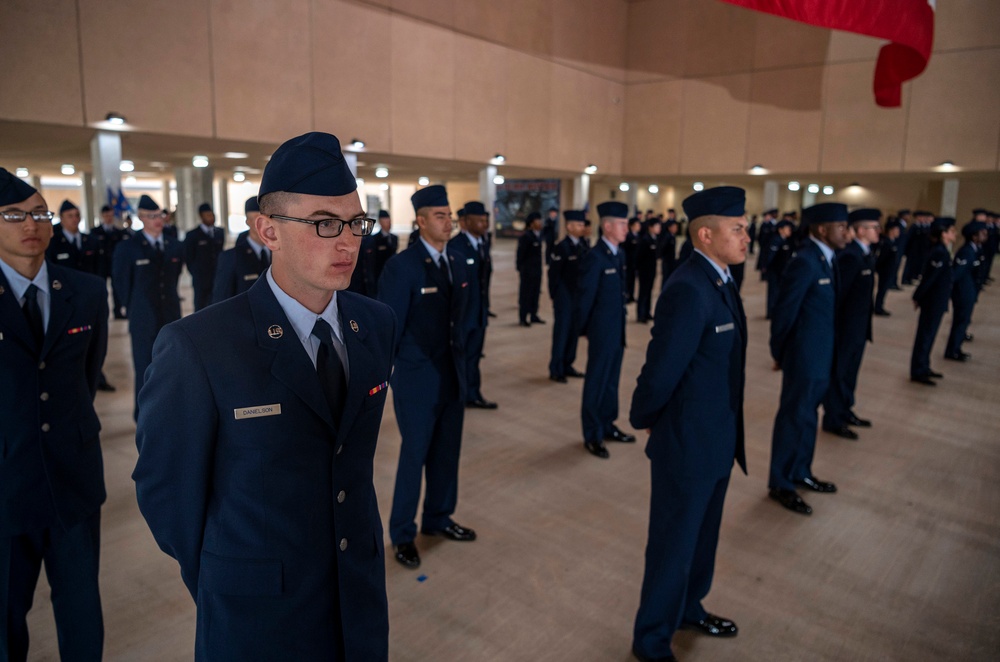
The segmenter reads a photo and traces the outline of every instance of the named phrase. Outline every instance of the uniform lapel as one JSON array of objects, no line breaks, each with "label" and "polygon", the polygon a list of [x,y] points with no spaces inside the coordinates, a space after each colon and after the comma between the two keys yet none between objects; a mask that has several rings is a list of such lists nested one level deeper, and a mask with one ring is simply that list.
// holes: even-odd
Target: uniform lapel
[{"label": "uniform lapel", "polygon": [[13,291],[2,272],[0,272],[0,321],[0,327],[14,335],[27,348],[33,353],[36,351],[36,346],[23,311]]},{"label": "uniform lapel", "polygon": [[[377,385],[378,376],[372,374],[371,368],[375,364],[371,351],[365,343],[368,332],[366,320],[355,307],[348,297],[338,296],[338,307],[343,336],[348,356],[350,377],[346,399],[337,437],[338,445],[346,442],[346,436],[371,387]],[[357,322],[360,317],[361,323]]]},{"label": "uniform lapel", "polygon": [[44,339],[40,358],[44,358],[51,349],[60,335],[64,333],[74,310],[70,300],[72,296],[72,288],[68,282],[53,277],[53,270],[50,266],[49,273],[50,280],[49,287],[50,306],[48,327]]}]

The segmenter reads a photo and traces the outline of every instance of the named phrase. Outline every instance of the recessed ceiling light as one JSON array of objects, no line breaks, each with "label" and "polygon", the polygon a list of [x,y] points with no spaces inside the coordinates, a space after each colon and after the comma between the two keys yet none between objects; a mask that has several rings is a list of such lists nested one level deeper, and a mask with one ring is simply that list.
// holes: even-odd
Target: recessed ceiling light
[{"label": "recessed ceiling light", "polygon": [[801,190],[800,189],[800,183],[797,181],[790,181],[787,186],[788,190],[793,192]]},{"label": "recessed ceiling light", "polygon": [[15,173],[18,178],[25,178],[29,177],[29,170],[25,167],[17,167]]},{"label": "recessed ceiling light", "polygon": [[60,169],[62,174],[67,176],[75,174],[75,167],[71,164],[63,164]]},{"label": "recessed ceiling light", "polygon": [[627,182],[623,182],[619,184],[619,190],[623,192],[626,192],[630,190],[630,186]]},{"label": "recessed ceiling light", "polygon": [[350,144],[351,147],[356,150],[362,150],[365,146],[365,142],[357,138],[353,138]]},{"label": "recessed ceiling light", "polygon": [[242,152],[225,152],[223,156],[230,159],[241,159],[248,158],[248,153]]},{"label": "recessed ceiling light", "polygon": [[505,162],[505,157],[503,154],[497,153],[493,158],[493,162],[497,164],[500,164]]},{"label": "recessed ceiling light", "polygon": [[207,167],[209,164],[209,160],[207,156],[201,155],[197,155],[192,158],[192,164],[194,167],[203,168]]},{"label": "recessed ceiling light", "polygon": [[588,174],[594,174],[597,172],[598,168],[597,166],[593,164],[589,164],[589,165],[585,167],[584,172]]},{"label": "recessed ceiling light", "polygon": [[654,195],[659,193],[659,189],[658,185],[654,184],[652,184],[648,186],[648,190],[650,194],[654,194]]},{"label": "recessed ceiling light", "polygon": [[834,187],[829,185],[825,185],[822,190],[823,194],[828,195],[832,195],[834,192]]},{"label": "recessed ceiling light", "polygon": [[243,182],[246,180],[246,176],[244,172],[240,171],[235,171],[233,175],[234,182]]},{"label": "recessed ceiling light", "polygon": [[389,176],[389,172],[387,167],[383,166],[378,166],[375,171],[375,176],[378,178],[385,178]]},{"label": "recessed ceiling light", "polygon": [[760,164],[756,164],[749,170],[750,174],[755,175],[762,175],[767,173],[767,170]]},{"label": "recessed ceiling light", "polygon": [[389,186],[387,183],[384,183],[380,184],[380,190],[384,191],[388,191],[389,190]]},{"label": "recessed ceiling light", "polygon": [[493,179],[493,183],[496,185],[500,185],[504,184],[505,181],[505,177],[501,175],[496,175]]},{"label": "recessed ceiling light", "polygon": [[122,172],[130,172],[134,171],[135,167],[133,162],[129,160],[124,160],[120,162],[119,169]]},{"label": "recessed ceiling light", "polygon": [[106,121],[111,124],[116,126],[120,126],[125,125],[126,121],[125,117],[117,113],[113,112],[109,112],[106,116]]},{"label": "recessed ceiling light", "polygon": [[693,190],[697,192],[704,190],[704,184],[701,182],[694,182],[692,186]]},{"label": "recessed ceiling light", "polygon": [[428,177],[423,176],[418,178],[418,185],[422,186],[426,186],[429,185],[430,181]]},{"label": "recessed ceiling light", "polygon": [[809,184],[807,188],[807,192],[815,194],[817,193],[821,190],[818,184]]}]

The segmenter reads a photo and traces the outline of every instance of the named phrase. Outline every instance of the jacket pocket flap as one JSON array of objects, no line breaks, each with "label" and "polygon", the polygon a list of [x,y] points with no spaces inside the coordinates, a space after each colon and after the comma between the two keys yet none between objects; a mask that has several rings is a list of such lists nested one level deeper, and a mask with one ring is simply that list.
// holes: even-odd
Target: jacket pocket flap
[{"label": "jacket pocket flap", "polygon": [[252,559],[225,557],[219,556],[204,550],[201,555],[201,562],[199,584],[206,590],[220,595],[239,596],[279,596],[282,592],[282,564],[280,560],[270,559]]}]

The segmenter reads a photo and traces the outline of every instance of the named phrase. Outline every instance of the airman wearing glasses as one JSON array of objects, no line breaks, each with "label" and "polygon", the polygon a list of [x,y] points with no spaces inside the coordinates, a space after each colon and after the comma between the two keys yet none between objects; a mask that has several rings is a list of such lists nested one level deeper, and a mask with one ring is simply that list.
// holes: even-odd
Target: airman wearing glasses
[{"label": "airman wearing glasses", "polygon": [[144,229],[117,247],[114,258],[112,279],[114,287],[119,294],[123,309],[120,313],[128,316],[135,377],[134,393],[136,400],[143,385],[145,372],[151,360],[153,344],[161,327],[182,317],[178,292],[178,282],[183,264],[183,251],[181,243],[175,238],[166,236],[163,231],[166,216],[155,201],[147,195],[142,195],[138,207],[138,215]]},{"label": "airman wearing glasses", "polygon": [[0,167],[0,379],[3,458],[0,462],[0,660],[26,660],[29,642],[26,616],[31,607],[42,562],[51,588],[60,653],[63,660],[100,660],[103,646],[103,628],[98,581],[101,506],[105,499],[99,420],[92,405],[107,344],[107,290],[99,277],[45,261],[45,251],[53,234],[52,214],[38,191]]},{"label": "airman wearing glasses", "polygon": [[140,395],[137,440],[139,459],[134,473],[139,507],[161,549],[176,559],[198,611],[194,658],[200,660],[387,660],[388,630],[383,534],[373,482],[373,460],[391,369],[395,321],[392,311],[378,301],[347,291],[362,237],[371,231],[372,221],[363,213],[355,181],[334,135],[311,132],[286,142],[275,151],[263,172],[256,229],[272,256],[271,266],[248,290],[165,327],[157,340],[145,387]]}]

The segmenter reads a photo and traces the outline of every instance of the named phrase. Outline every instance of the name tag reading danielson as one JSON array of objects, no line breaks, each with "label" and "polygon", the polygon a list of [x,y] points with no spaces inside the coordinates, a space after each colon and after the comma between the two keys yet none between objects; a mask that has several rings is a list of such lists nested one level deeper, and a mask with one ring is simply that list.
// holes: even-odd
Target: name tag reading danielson
[{"label": "name tag reading danielson", "polygon": [[727,324],[719,325],[715,326],[715,332],[718,333],[734,330],[734,323],[725,323]]},{"label": "name tag reading danielson", "polygon": [[826,285],[830,284],[831,280],[830,278],[822,278],[818,280],[818,284],[821,285]]},{"label": "name tag reading danielson", "polygon": [[423,287],[425,288],[420,288],[420,293],[423,294],[430,294],[439,292],[437,287]]},{"label": "name tag reading danielson", "polygon": [[281,406],[279,402],[275,404],[261,405],[257,406],[234,409],[235,419],[239,420],[241,419],[280,415],[281,413]]}]

